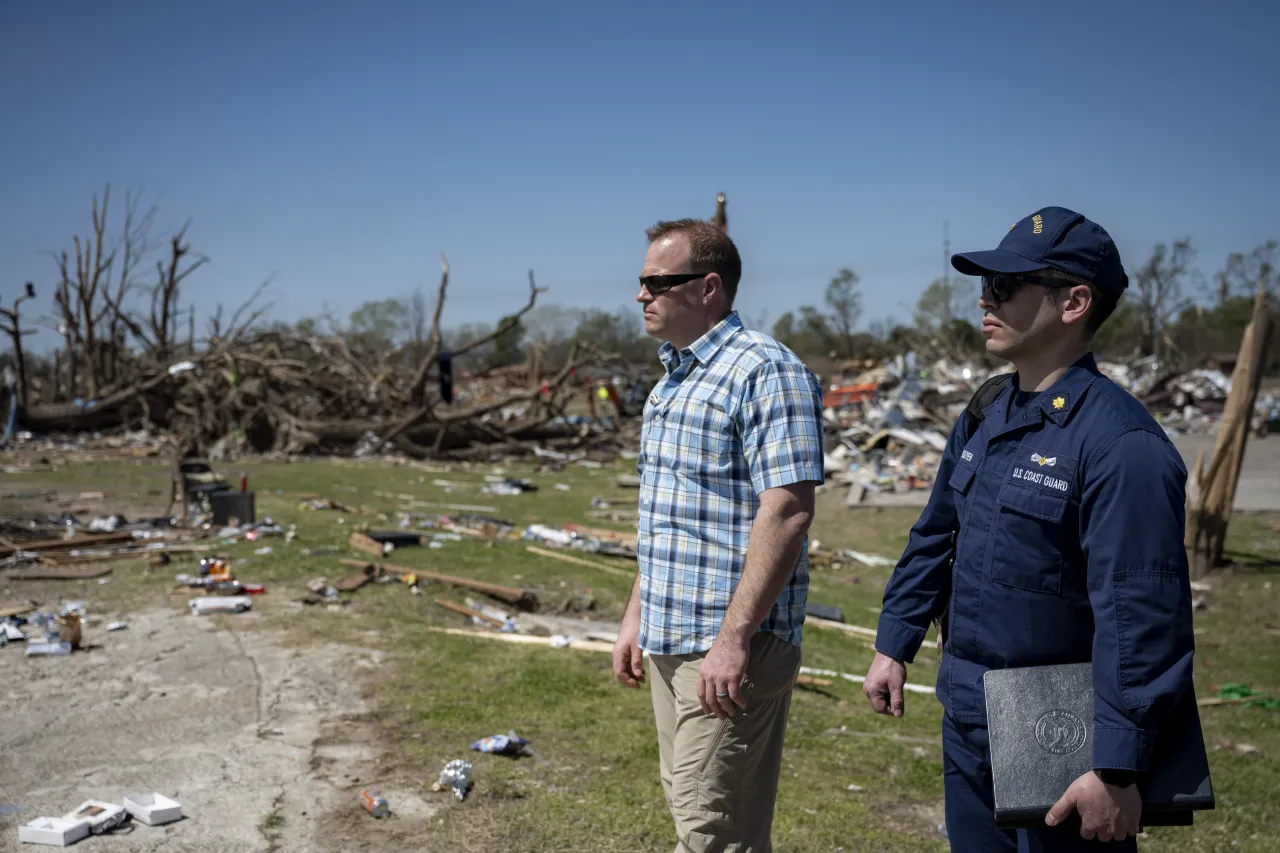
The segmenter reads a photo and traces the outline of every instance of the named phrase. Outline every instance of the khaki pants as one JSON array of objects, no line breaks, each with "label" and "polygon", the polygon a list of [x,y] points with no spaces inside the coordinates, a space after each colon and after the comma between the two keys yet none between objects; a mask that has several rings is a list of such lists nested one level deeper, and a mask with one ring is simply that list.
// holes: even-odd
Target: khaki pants
[{"label": "khaki pants", "polygon": [[697,679],[703,654],[652,656],[650,678],[660,747],[661,779],[668,807],[674,819],[678,838],[676,853],[770,853],[770,835],[791,694],[800,666],[801,650],[770,633],[757,633],[752,640],[743,693],[747,708],[737,716],[722,720],[703,712],[697,698]]}]

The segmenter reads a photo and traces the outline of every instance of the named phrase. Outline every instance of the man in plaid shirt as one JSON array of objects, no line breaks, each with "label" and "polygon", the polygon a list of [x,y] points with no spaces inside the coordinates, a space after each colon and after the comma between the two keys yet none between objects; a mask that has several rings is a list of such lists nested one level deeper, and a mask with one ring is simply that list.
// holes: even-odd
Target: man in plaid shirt
[{"label": "man in plaid shirt", "polygon": [[821,393],[817,379],[791,351],[765,335],[745,330],[732,306],[742,269],[736,246],[718,227],[694,219],[655,224],[639,283],[647,333],[664,342],[658,353],[667,372],[646,401],[638,469],[640,474],[639,570],[614,649],[614,673],[623,684],[638,688],[644,679],[643,653],[649,653],[654,672],[651,687],[660,747],[661,779],[679,839],[677,851],[768,851],[791,692],[800,666],[800,645],[808,583],[807,533],[813,512],[815,484],[823,480]]}]

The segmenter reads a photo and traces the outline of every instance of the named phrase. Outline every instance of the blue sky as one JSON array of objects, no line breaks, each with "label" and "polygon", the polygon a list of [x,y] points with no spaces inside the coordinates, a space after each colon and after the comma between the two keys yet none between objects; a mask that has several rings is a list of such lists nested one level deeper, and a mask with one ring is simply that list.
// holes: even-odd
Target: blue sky
[{"label": "blue sky", "polygon": [[646,3],[128,2],[0,2],[0,294],[7,304],[27,278],[37,282],[46,314],[56,268],[45,254],[88,230],[90,197],[109,180],[119,202],[128,188],[159,204],[162,226],[191,219],[190,241],[213,260],[190,280],[189,295],[202,310],[238,303],[269,275],[276,318],[291,320],[329,310],[343,317],[366,299],[403,296],[420,285],[434,292],[442,249],[454,267],[446,323],[481,321],[523,301],[530,266],[553,304],[613,308],[632,305],[647,225],[660,218],[711,215],[718,190],[729,196],[730,230],[745,258],[739,305],[751,319],[819,300],[828,278],[845,265],[862,276],[866,321],[907,314],[921,290],[942,272],[943,221],[957,250],[993,247],[1015,220],[1049,203],[1075,208],[1108,227],[1132,271],[1156,243],[1190,235],[1208,273],[1227,255],[1280,235],[1275,195],[1280,184],[1280,53],[1273,48],[1280,7],[1270,3]]}]

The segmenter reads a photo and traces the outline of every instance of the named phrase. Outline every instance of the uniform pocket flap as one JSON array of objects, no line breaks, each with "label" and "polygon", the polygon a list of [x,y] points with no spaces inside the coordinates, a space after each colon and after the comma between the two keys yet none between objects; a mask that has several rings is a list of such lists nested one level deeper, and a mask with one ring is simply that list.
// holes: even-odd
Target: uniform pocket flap
[{"label": "uniform pocket flap", "polygon": [[1069,500],[1067,494],[1055,494],[1039,488],[1024,486],[1014,480],[1003,485],[997,499],[1000,506],[1017,513],[1050,522],[1061,522]]},{"label": "uniform pocket flap", "polygon": [[962,494],[966,493],[976,474],[975,470],[964,464],[957,464],[956,468],[949,480],[949,485],[954,489]]}]

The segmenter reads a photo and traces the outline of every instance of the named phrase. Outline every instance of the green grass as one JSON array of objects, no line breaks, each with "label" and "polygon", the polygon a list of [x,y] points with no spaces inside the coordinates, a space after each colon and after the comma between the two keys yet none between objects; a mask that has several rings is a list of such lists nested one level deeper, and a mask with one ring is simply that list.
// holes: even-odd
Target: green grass
[{"label": "green grass", "polygon": [[259,830],[263,837],[269,842],[274,842],[278,837],[285,826],[286,822],[285,818],[278,809],[275,809],[263,815],[259,823]]},{"label": "green grass", "polygon": [[[495,498],[481,493],[488,464],[440,473],[380,462],[255,462],[222,466],[230,479],[243,468],[258,496],[259,513],[298,527],[298,537],[225,547],[239,578],[270,587],[265,609],[300,642],[336,640],[387,651],[386,663],[371,682],[387,767],[421,775],[425,796],[439,799],[443,823],[427,822],[421,842],[425,848],[502,851],[664,851],[675,844],[656,772],[657,750],[648,691],[626,691],[615,683],[607,654],[519,646],[430,632],[431,626],[464,627],[464,619],[434,605],[437,594],[461,602],[461,592],[435,585],[414,597],[402,584],[367,585],[338,613],[315,607],[285,614],[278,601],[299,598],[315,576],[334,580],[351,573],[336,557],[305,557],[303,548],[342,546],[357,524],[387,529],[395,522],[351,513],[299,510],[299,493],[311,492],[391,514],[402,502],[375,493],[410,494],[421,501],[487,505],[518,525],[581,521],[594,495],[634,508],[636,491],[615,486],[618,473],[634,473],[625,461],[600,470],[535,471],[531,466],[507,466],[507,473],[535,480],[539,493]],[[775,823],[779,850],[946,850],[935,829],[941,819],[940,707],[932,697],[909,693],[902,721],[873,715],[856,684],[798,690],[794,698]],[[1233,520],[1228,548],[1238,562],[1211,577],[1208,606],[1196,614],[1199,648],[1195,676],[1200,697],[1216,693],[1216,685],[1236,681],[1280,689],[1277,514]],[[1219,809],[1198,819],[1194,829],[1153,830],[1143,849],[1160,851],[1274,850],[1275,792],[1280,789],[1280,712],[1229,705],[1202,709]],[[442,549],[399,549],[389,558],[411,568],[427,568],[513,586],[537,588],[545,610],[587,591],[595,603],[590,618],[616,620],[630,583],[623,577],[526,553],[524,541],[447,541]],[[845,509],[838,493],[822,494],[813,533],[826,549],[849,547],[897,558],[916,515],[914,509]],[[11,478],[7,488],[105,489],[113,500],[163,509],[166,471],[154,464],[86,465]],[[841,568],[814,568],[811,598],[841,608],[848,622],[873,628],[889,569],[849,565]],[[140,563],[118,569],[108,586],[79,582],[57,588],[93,601],[137,603],[141,590],[167,591],[178,565],[147,571]],[[809,627],[805,633],[805,663],[861,675],[874,653],[854,636]],[[476,787],[465,803],[426,791],[446,761],[462,757],[474,763]],[[471,752],[467,747],[481,737],[513,729],[530,740],[538,757],[516,760]],[[908,679],[931,686],[936,676],[936,655],[922,653]],[[440,478],[460,484],[449,493],[432,482]],[[1243,755],[1235,744],[1253,744],[1261,754]],[[270,545],[272,553],[257,556],[256,548]]]}]

